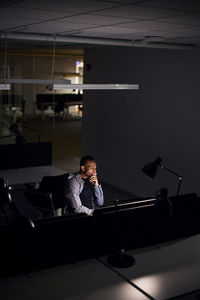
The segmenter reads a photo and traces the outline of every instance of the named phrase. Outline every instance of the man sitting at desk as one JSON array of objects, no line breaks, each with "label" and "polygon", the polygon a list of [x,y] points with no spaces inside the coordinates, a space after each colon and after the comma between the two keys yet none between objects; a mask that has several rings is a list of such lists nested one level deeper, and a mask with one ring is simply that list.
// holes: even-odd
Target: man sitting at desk
[{"label": "man sitting at desk", "polygon": [[103,206],[104,200],[103,191],[101,185],[99,184],[96,169],[96,164],[95,159],[91,156],[83,156],[80,161],[80,171],[69,180],[68,192],[67,193],[67,198],[72,208],[75,213],[84,213],[88,215],[92,215],[95,208],[95,204],[99,206]]}]

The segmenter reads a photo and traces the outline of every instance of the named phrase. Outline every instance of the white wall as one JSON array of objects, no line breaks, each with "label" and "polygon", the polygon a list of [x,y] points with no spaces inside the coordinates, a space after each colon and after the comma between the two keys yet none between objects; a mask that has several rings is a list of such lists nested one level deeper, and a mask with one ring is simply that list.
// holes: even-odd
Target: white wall
[{"label": "white wall", "polygon": [[194,51],[137,48],[129,49],[122,48],[104,49],[92,49],[85,51],[85,64],[84,83],[140,83],[140,91],[90,91],[84,92],[83,137],[83,154],[91,153],[97,158],[99,172],[103,180],[114,185],[141,196],[152,196],[163,187],[168,188],[170,195],[175,195],[178,185],[177,177],[159,168],[157,176],[153,179],[147,177],[140,171],[143,165],[154,160],[157,156],[161,157],[165,166],[184,176],[181,193],[195,192],[200,193],[200,64],[200,52]]}]

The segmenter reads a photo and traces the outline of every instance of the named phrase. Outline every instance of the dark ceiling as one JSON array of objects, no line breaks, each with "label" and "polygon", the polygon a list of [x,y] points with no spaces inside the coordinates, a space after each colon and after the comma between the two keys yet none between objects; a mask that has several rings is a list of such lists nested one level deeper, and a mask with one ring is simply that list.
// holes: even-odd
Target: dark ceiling
[{"label": "dark ceiling", "polygon": [[136,46],[149,47],[154,46],[161,47],[171,45],[194,45],[198,46],[200,43],[200,0],[147,0],[143,1],[123,0],[58,0],[54,1],[50,0],[1,0],[0,5],[0,22],[1,42],[6,39],[9,47],[41,47],[50,46],[54,41],[57,45],[69,48],[96,46],[125,46],[129,47]]}]

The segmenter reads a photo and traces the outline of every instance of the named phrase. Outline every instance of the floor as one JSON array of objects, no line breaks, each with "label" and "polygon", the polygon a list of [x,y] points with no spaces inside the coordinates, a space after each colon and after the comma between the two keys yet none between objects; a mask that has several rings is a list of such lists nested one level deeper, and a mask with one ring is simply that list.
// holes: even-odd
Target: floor
[{"label": "floor", "polygon": [[1,280],[0,281],[1,300],[23,300],[27,299],[32,300],[54,299],[59,300],[83,300],[98,300],[102,299],[111,300],[148,300],[146,299],[159,300],[175,299],[182,300],[196,300],[200,299],[200,235],[181,240],[165,245],[160,245],[151,249],[141,249],[129,252],[135,259],[135,265],[127,268],[119,268],[113,267],[107,263],[106,257],[98,258],[59,267]]},{"label": "floor", "polygon": [[[196,300],[200,299],[200,234],[196,236],[146,249],[139,249],[128,252],[135,258],[135,265],[127,268],[116,268],[107,263],[106,257],[102,257],[85,261],[27,274],[0,280],[0,300],[28,300],[52,299],[61,300],[103,300],[145,300],[149,299],[156,300]],[[78,171],[81,152],[81,120],[58,120],[54,121],[50,118],[43,120],[34,118],[24,121],[26,126],[40,131],[42,141],[52,141],[53,149],[53,164],[56,166],[72,173]],[[122,199],[126,199],[132,196],[125,192],[110,186],[103,182],[102,183],[104,190],[106,205],[112,203],[115,198]],[[27,141],[36,141],[38,136],[29,130],[24,128],[22,132]]]}]

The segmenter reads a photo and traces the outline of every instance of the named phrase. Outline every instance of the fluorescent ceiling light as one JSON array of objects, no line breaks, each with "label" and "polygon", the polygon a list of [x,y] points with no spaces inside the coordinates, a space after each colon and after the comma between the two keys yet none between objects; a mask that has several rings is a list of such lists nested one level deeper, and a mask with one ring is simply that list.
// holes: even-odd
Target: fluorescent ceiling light
[{"label": "fluorescent ceiling light", "polygon": [[[56,80],[48,79],[27,79],[21,78],[17,78],[15,79],[6,79],[6,82],[10,83],[13,84],[11,83],[18,84],[48,84],[46,85],[50,84],[54,84],[52,83],[59,84],[70,84],[71,81],[70,80],[62,79],[58,80],[54,79]],[[4,81],[5,80],[1,78],[0,81],[0,83],[3,83]]]},{"label": "fluorescent ceiling light", "polygon": [[135,90],[139,89],[139,84],[73,84],[69,83],[72,81],[63,79],[64,80],[53,80],[53,84],[51,79],[7,79],[7,84],[3,83],[3,79],[0,79],[0,90],[10,90],[11,88],[11,84],[46,84],[48,89],[51,90],[61,90],[65,89],[74,90],[74,89],[79,90]]},{"label": "fluorescent ceiling light", "polygon": [[10,90],[11,88],[10,84],[2,83],[4,84],[0,84],[0,90]]},{"label": "fluorescent ceiling light", "polygon": [[135,90],[139,89],[139,84],[50,84],[49,86],[48,84],[48,89],[51,90],[69,89],[88,90],[131,90]]}]

